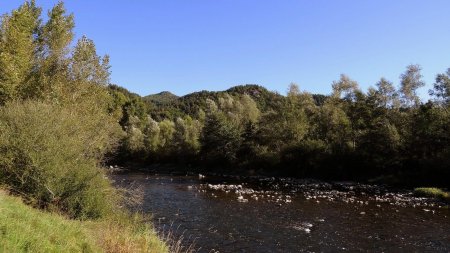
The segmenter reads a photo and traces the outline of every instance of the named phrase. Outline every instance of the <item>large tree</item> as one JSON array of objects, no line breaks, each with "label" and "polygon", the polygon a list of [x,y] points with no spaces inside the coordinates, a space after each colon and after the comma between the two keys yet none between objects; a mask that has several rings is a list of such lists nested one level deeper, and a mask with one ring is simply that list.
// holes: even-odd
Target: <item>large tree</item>
[{"label": "large tree", "polygon": [[10,14],[6,14],[1,18],[0,31],[0,104],[20,96],[20,92],[26,84],[30,84],[33,74],[36,59],[37,37],[40,27],[41,22],[40,17],[41,9],[35,5],[35,1],[27,1]]},{"label": "large tree", "polygon": [[438,104],[446,106],[450,106],[450,68],[448,69],[447,69],[446,73],[437,74],[435,82],[433,86],[434,89],[433,89],[429,91],[430,95],[434,96],[435,100]]},{"label": "large tree", "polygon": [[400,75],[401,83],[400,90],[402,97],[403,106],[407,107],[411,106],[418,107],[420,104],[420,99],[417,93],[417,89],[421,88],[421,87],[425,86],[425,82],[422,79],[421,69],[420,65],[409,65],[404,73]]},{"label": "large tree", "polygon": [[73,14],[67,14],[63,2],[58,2],[48,13],[48,21],[43,25],[42,30],[38,38],[39,44],[38,72],[36,77],[36,81],[32,86],[27,89],[27,95],[31,97],[50,99],[55,100],[61,92],[65,85],[67,85],[70,60],[69,57],[70,50],[69,46],[73,39],[74,35],[73,29],[74,27],[74,19]]},{"label": "large tree", "polygon": [[398,94],[392,82],[384,78],[381,78],[379,82],[376,83],[377,88],[376,93],[376,99],[377,105],[386,108],[397,108],[399,107],[399,103]]}]

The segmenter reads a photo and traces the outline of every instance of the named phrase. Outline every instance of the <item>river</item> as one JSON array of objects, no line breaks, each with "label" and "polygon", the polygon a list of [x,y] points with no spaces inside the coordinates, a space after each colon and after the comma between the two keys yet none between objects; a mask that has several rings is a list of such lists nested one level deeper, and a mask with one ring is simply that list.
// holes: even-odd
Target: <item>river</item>
[{"label": "river", "polygon": [[124,186],[132,184],[142,187],[144,198],[141,210],[153,214],[153,223],[159,231],[166,234],[170,232],[180,239],[185,247],[192,245],[200,252],[438,252],[450,252],[450,210],[441,204],[425,198],[416,198],[408,191],[399,191],[393,192],[381,187],[344,183],[327,183],[289,179],[216,177],[159,175],[139,172],[116,173],[113,178],[117,184]]}]

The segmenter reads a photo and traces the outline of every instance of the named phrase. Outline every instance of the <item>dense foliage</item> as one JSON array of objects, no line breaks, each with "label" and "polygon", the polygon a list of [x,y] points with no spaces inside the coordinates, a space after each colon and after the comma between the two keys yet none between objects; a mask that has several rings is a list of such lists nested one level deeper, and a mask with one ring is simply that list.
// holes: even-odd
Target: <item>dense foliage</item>
[{"label": "dense foliage", "polygon": [[235,173],[257,173],[338,180],[369,180],[375,182],[410,184],[435,184],[446,185],[450,174],[450,117],[449,113],[450,71],[437,75],[433,89],[429,91],[432,99],[423,104],[417,94],[417,89],[424,86],[419,65],[410,65],[400,77],[400,84],[397,90],[390,81],[383,78],[366,92],[361,91],[357,82],[344,75],[332,84],[332,93],[328,95],[315,95],[301,91],[295,83],[290,86],[287,96],[271,92],[258,85],[237,86],[222,92],[202,91],[178,97],[166,92],[142,98],[111,86],[112,91],[121,93],[125,96],[121,124],[127,135],[122,145],[119,160],[148,162],[178,162],[203,168],[208,171],[217,171]]},{"label": "dense foliage", "polygon": [[107,88],[109,81],[109,56],[102,57],[98,56],[93,41],[83,36],[71,49],[74,23],[72,15],[67,14],[61,1],[48,12],[48,20],[44,23],[41,18],[41,9],[35,5],[35,1],[27,1],[9,14],[2,15],[0,26],[0,184],[16,194],[20,194],[29,202],[37,206],[55,210],[77,218],[100,218],[112,213],[117,207],[117,194],[106,177],[101,165],[104,154],[114,149],[122,133],[117,121],[110,112],[113,99]]}]

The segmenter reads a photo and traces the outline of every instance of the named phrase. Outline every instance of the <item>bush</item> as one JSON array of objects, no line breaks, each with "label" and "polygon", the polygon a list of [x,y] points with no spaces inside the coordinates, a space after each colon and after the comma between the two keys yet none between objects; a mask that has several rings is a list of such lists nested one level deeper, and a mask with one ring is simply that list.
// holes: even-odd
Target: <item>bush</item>
[{"label": "bush", "polygon": [[112,212],[117,202],[117,195],[101,168],[99,162],[104,153],[114,147],[118,130],[108,116],[99,110],[89,109],[89,113],[77,107],[63,106],[34,101],[25,102],[11,102],[0,108],[0,183],[15,193],[21,195],[32,204],[42,207],[60,211],[74,218],[98,218]]}]

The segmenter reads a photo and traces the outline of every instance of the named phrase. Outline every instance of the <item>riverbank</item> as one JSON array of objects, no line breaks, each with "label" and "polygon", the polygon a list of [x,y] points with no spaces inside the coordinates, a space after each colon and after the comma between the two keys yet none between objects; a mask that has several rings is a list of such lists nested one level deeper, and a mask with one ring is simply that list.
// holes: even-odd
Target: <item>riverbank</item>
[{"label": "riverbank", "polygon": [[301,180],[305,178],[310,178],[321,181],[327,182],[346,181],[365,184],[378,185],[382,185],[395,190],[398,189],[405,189],[412,190],[416,188],[431,187],[445,188],[450,189],[450,185],[446,183],[433,184],[429,182],[424,183],[420,181],[408,180],[408,175],[387,175],[370,178],[335,177],[331,176],[298,176],[281,169],[267,170],[263,168],[245,169],[237,167],[219,167],[221,166],[211,167],[197,163],[193,164],[180,164],[171,162],[153,163],[131,162],[126,163],[118,163],[121,165],[109,165],[110,171],[119,171],[123,170],[128,171],[137,171],[156,174],[179,175],[196,175],[201,174],[215,176],[220,176],[242,178],[267,178],[271,177],[278,178],[291,178]]},{"label": "riverbank", "polygon": [[423,188],[418,188],[414,189],[414,194],[417,196],[431,197],[442,201],[448,203],[446,204],[450,204],[450,193],[438,188],[428,187],[421,187]]},{"label": "riverbank", "polygon": [[[197,176],[201,179],[208,178],[225,178],[230,182],[245,182],[254,186],[261,187],[268,187],[277,190],[296,193],[301,192],[307,195],[319,195],[323,196],[327,195],[327,199],[340,199],[337,195],[355,195],[372,196],[379,201],[391,202],[403,205],[408,204],[412,206],[426,206],[429,204],[434,203],[439,206],[447,206],[450,202],[450,198],[447,192],[437,188],[415,188],[411,186],[407,186],[368,182],[342,181],[330,181],[307,178],[305,179],[289,177],[283,177],[275,175],[269,175],[257,173],[242,173],[232,170],[225,170],[209,172],[199,167],[184,167],[174,164],[153,164],[148,166],[136,165],[128,165],[124,167],[114,166],[110,166],[110,172],[115,173],[143,172],[148,174],[157,175],[188,176]],[[416,189],[435,189],[434,191],[426,191],[424,194]],[[438,194],[430,194],[436,193],[436,189],[441,192]],[[226,189],[217,189],[222,190],[226,191]]]},{"label": "riverbank", "polygon": [[125,252],[148,252],[153,253],[168,252],[168,248],[165,243],[161,241],[151,227],[147,225],[134,223],[133,221],[117,218],[113,218],[96,221],[88,221],[72,220],[58,214],[35,209],[23,203],[21,199],[17,197],[10,196],[7,192],[0,190],[0,252]]}]

